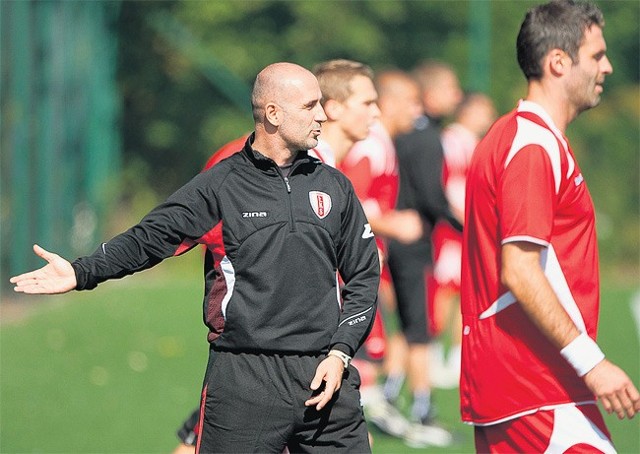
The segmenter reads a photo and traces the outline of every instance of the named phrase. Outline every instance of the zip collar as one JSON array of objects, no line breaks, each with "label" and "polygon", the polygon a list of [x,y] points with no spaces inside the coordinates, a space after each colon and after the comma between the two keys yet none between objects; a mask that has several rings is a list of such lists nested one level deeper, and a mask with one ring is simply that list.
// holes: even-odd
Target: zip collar
[{"label": "zip collar", "polygon": [[[261,153],[260,151],[253,148],[252,145],[255,139],[255,131],[248,138],[242,151],[249,161],[258,169],[272,175],[280,175],[279,167],[275,162],[275,161]],[[301,150],[297,152],[291,167],[289,174],[290,176],[296,168],[303,164],[312,163],[318,164],[322,162],[318,159],[309,155],[307,150]]]}]

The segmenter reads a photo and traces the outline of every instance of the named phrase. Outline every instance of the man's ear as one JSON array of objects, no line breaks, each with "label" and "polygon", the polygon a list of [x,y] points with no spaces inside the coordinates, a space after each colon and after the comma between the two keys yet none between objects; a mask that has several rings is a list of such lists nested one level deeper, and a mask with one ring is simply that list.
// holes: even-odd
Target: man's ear
[{"label": "man's ear", "polygon": [[566,52],[560,49],[552,49],[547,56],[545,60],[545,63],[551,74],[555,76],[561,76],[567,73],[570,69],[573,63],[571,59]]},{"label": "man's ear", "polygon": [[265,120],[272,124],[274,126],[280,126],[283,120],[283,113],[281,107],[274,103],[268,103],[265,107]]},{"label": "man's ear", "polygon": [[325,102],[323,107],[328,120],[331,121],[335,121],[339,119],[342,113],[344,106],[339,102],[333,99],[329,99],[325,101]]}]

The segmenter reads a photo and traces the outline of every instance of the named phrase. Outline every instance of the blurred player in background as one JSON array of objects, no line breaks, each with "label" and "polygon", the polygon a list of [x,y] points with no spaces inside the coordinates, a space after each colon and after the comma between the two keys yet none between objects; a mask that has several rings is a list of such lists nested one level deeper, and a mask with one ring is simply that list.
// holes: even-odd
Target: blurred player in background
[{"label": "blurred player in background", "polygon": [[[387,239],[393,238],[402,242],[416,241],[422,234],[422,222],[416,210],[395,211],[398,188],[398,172],[396,154],[393,139],[399,134],[409,132],[421,111],[418,85],[409,75],[400,70],[392,69],[376,73],[375,83],[380,111],[380,121],[373,126],[368,137],[364,140],[356,142],[339,164],[340,168],[351,181],[374,232],[383,264],[379,295],[380,305],[387,305],[387,311],[395,310],[395,305],[391,280],[385,263]],[[370,336],[360,354],[354,358],[354,364],[360,372],[362,379],[361,395],[367,421],[385,433],[398,437],[403,437],[409,427],[409,421],[392,405],[385,399],[381,388],[377,383],[381,362],[385,357],[385,343],[383,338]]]},{"label": "blurred player in background", "polygon": [[429,377],[429,348],[432,337],[429,331],[427,310],[428,302],[427,281],[432,262],[431,231],[438,220],[445,219],[462,228],[449,209],[442,185],[442,172],[443,152],[440,139],[442,118],[452,114],[463,96],[455,72],[443,62],[428,61],[419,65],[413,72],[420,86],[424,116],[419,118],[413,131],[398,136],[395,142],[399,167],[399,190],[397,210],[414,209],[422,216],[425,226],[423,236],[417,241],[407,244],[393,240],[389,241],[388,264],[396,294],[397,308],[402,332],[395,335],[389,344],[388,374],[384,387],[385,397],[392,403],[397,403],[407,373],[411,399],[411,418],[415,422],[405,435],[405,441],[408,445],[417,447],[430,445],[447,446],[452,443],[452,435],[435,421],[435,414],[431,396],[431,385]]},{"label": "blurred player in background", "polygon": [[[433,231],[432,238],[434,259],[433,280],[429,286],[431,308],[430,312],[431,332],[440,339],[444,334],[444,330],[449,329],[450,345],[445,359],[443,342],[434,341],[431,346],[430,376],[434,387],[449,388],[458,387],[460,373],[461,349],[461,317],[459,307],[462,237],[462,232],[454,228],[448,222],[438,221]],[[453,122],[443,130],[441,139],[444,153],[443,178],[444,191],[452,213],[462,224],[464,219],[464,203],[467,171],[474,149],[496,118],[496,111],[492,100],[482,93],[468,93],[456,109]]]},{"label": "blurred player in background", "polygon": [[606,412],[631,419],[640,409],[640,394],[625,372],[606,359],[596,342],[599,308],[598,256],[593,201],[564,131],[580,113],[599,104],[605,78],[614,71],[606,55],[607,48],[603,35],[604,20],[601,11],[591,3],[563,0],[533,7],[527,13],[517,38],[517,58],[528,84],[527,95],[514,110],[498,120],[475,150],[468,175],[462,270],[463,349],[460,391],[462,420],[475,425],[475,439],[477,452],[616,452],[596,400],[600,401]]}]

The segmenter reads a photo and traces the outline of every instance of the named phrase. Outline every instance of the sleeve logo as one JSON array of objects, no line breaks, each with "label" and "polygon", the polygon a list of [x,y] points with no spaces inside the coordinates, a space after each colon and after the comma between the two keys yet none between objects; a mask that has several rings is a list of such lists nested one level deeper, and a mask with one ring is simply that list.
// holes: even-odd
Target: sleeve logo
[{"label": "sleeve logo", "polygon": [[332,206],[332,202],[331,197],[327,194],[323,192],[317,191],[309,191],[309,198],[311,206],[314,212],[319,219],[324,219],[328,215],[331,210]]},{"label": "sleeve logo", "polygon": [[365,239],[374,237],[374,234],[369,223],[368,225],[368,223],[364,225],[364,231],[362,234],[362,239]]}]

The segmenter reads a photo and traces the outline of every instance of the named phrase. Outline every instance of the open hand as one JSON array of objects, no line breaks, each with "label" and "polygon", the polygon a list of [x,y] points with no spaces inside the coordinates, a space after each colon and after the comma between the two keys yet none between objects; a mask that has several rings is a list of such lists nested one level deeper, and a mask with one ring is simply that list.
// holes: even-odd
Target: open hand
[{"label": "open hand", "polygon": [[17,292],[29,294],[55,294],[67,292],[76,288],[77,282],[74,269],[68,261],[56,254],[50,252],[35,244],[33,247],[35,254],[47,261],[47,265],[39,269],[13,277],[9,281],[15,285],[14,290]]},{"label": "open hand", "polygon": [[640,394],[625,372],[617,366],[609,361],[604,359],[591,370],[584,377],[585,382],[590,389],[598,398],[607,413],[616,413],[619,419],[629,418],[633,418],[636,413],[640,412]]}]

